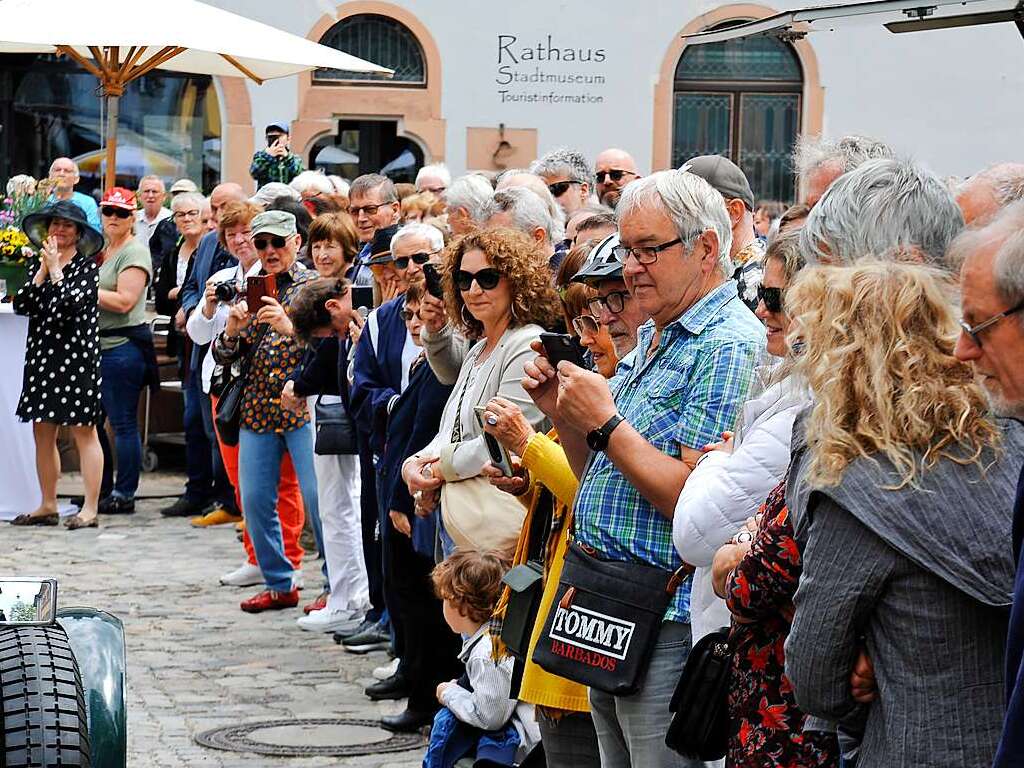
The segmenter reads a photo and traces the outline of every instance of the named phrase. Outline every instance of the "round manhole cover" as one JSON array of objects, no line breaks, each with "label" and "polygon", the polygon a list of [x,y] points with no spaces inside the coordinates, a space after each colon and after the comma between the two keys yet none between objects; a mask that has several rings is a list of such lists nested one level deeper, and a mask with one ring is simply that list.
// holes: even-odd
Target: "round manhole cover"
[{"label": "round manhole cover", "polygon": [[379,721],[347,718],[303,718],[305,719],[261,721],[222,727],[197,734],[194,739],[200,745],[221,750],[287,757],[331,756],[336,757],[355,756],[412,750],[425,746],[425,741],[421,734],[394,734],[379,728]]}]

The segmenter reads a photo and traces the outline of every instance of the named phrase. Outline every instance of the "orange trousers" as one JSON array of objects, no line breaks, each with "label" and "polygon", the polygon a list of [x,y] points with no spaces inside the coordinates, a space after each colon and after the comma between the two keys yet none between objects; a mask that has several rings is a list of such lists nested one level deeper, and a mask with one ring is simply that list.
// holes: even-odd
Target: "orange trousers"
[{"label": "orange trousers", "polygon": [[[300,536],[304,528],[305,516],[300,488],[290,455],[286,453],[282,460],[278,496],[277,512],[280,520],[285,555],[296,570],[300,569],[304,551],[299,542]],[[244,511],[241,501],[238,473],[239,453],[238,446],[228,446],[221,442],[218,435],[217,443],[227,475],[235,490],[235,498],[238,509]],[[258,565],[248,530],[243,533],[243,543],[249,564]],[[211,395],[215,415],[218,398]]]}]

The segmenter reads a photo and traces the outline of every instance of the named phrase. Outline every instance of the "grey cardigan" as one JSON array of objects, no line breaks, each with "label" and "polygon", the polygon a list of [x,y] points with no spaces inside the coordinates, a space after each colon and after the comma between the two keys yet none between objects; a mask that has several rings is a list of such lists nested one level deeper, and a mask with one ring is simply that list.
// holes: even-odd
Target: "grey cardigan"
[{"label": "grey cardigan", "polygon": [[[794,600],[795,617],[786,645],[786,670],[799,705],[808,714],[832,720],[863,734],[859,764],[873,768],[986,767],[992,762],[1002,723],[1004,704],[1004,651],[1014,572],[1010,543],[1011,517],[1015,485],[1024,453],[1024,427],[1005,419],[1003,452],[986,456],[987,471],[945,460],[923,474],[916,489],[886,490],[883,486],[893,484],[893,466],[884,459],[858,459],[847,468],[837,488],[810,488],[802,480],[808,464],[799,421],[794,436],[795,450],[786,499],[803,552],[803,572]],[[850,695],[850,671],[862,641],[874,664],[879,698],[867,707],[856,704]]]}]

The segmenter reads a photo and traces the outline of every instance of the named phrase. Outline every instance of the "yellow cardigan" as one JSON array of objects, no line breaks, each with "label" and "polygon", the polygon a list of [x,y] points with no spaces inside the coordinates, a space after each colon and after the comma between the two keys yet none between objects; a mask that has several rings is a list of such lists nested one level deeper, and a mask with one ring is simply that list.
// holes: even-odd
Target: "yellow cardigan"
[{"label": "yellow cardigan", "polygon": [[[545,578],[542,596],[531,638],[519,695],[520,700],[554,710],[577,712],[589,712],[588,689],[584,685],[550,674],[532,662],[532,656],[555,596],[564,564],[571,525],[572,505],[579,485],[562,448],[557,442],[557,435],[553,430],[547,435],[537,433],[530,438],[521,460],[523,467],[529,471],[531,487],[520,499],[529,509],[517,543],[514,564],[526,562],[530,524],[540,496],[540,485],[546,487],[554,497],[562,518],[562,526],[552,553],[550,549],[545,554]],[[507,600],[507,591],[498,610],[502,610]]]}]

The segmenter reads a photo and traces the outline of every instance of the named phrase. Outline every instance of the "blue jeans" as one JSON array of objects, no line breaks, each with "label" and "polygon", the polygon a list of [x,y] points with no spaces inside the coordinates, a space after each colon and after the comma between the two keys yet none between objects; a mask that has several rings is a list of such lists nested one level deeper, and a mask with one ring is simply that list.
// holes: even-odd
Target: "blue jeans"
[{"label": "blue jeans", "polygon": [[125,499],[133,499],[138,488],[142,457],[141,440],[138,427],[138,404],[145,373],[146,364],[142,353],[134,343],[127,342],[101,353],[101,401],[114,430],[116,459],[116,475],[112,495]]},{"label": "blue jeans", "polygon": [[663,623],[642,687],[638,693],[628,696],[616,696],[591,688],[590,693],[591,710],[603,768],[695,768],[706,765],[700,761],[684,758],[665,745],[665,736],[672,717],[669,706],[690,649],[690,624],[668,621]]},{"label": "blue jeans", "polygon": [[185,377],[182,388],[184,403],[183,425],[184,429],[187,479],[184,496],[194,503],[205,504],[212,500],[213,470],[213,460],[211,454],[211,444],[205,428],[205,423],[202,411],[203,405],[201,395],[200,376],[190,370]]},{"label": "blue jeans", "polygon": [[283,433],[270,432],[258,433],[243,427],[240,431],[239,446],[239,482],[247,526],[267,588],[274,591],[285,592],[292,590],[292,565],[285,556],[280,521],[276,511],[281,462],[285,452],[290,455],[297,475],[306,513],[318,516],[317,486],[313,460],[313,430],[308,424],[301,428]]}]

